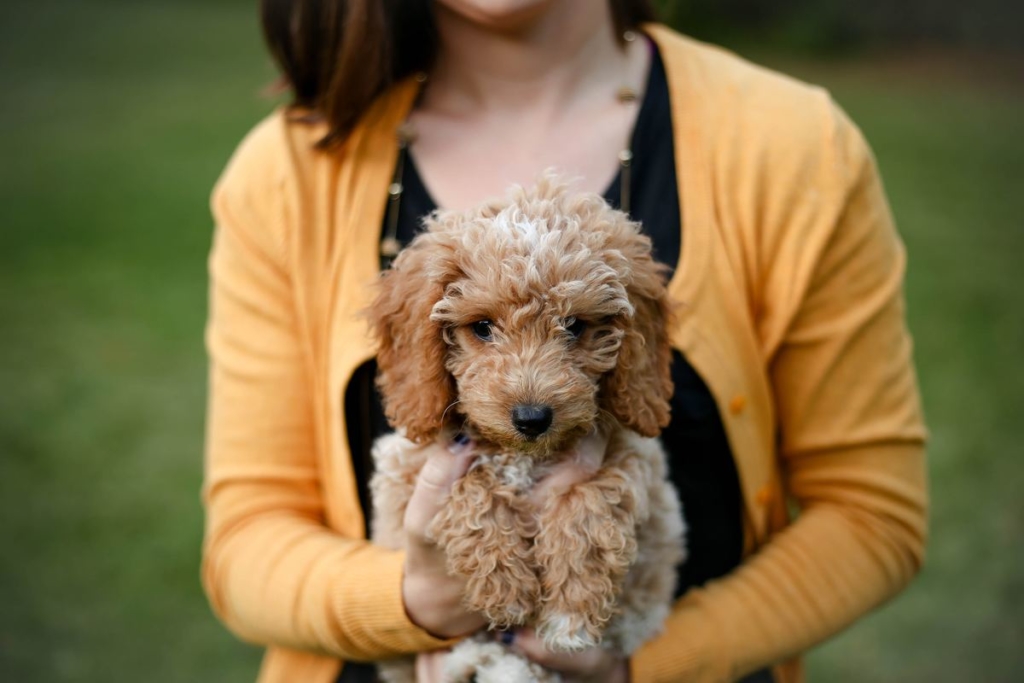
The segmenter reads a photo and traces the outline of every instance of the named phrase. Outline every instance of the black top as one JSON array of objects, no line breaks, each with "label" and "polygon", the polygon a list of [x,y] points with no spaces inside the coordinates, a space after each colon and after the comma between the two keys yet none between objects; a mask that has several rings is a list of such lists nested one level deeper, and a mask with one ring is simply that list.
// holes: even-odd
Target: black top
[{"label": "black top", "polygon": [[[688,529],[687,536],[688,559],[679,572],[677,596],[689,589],[726,574],[740,564],[743,543],[741,495],[737,471],[714,398],[700,376],[678,352],[673,353],[672,373],[675,389],[671,402],[672,418],[660,437],[669,457],[669,473],[680,495]],[[662,60],[652,45],[652,61],[646,89],[632,136],[631,215],[652,239],[656,259],[674,267],[680,256],[681,218],[668,87]],[[373,385],[376,365],[372,360],[356,370],[345,394],[345,410],[361,505],[369,525],[371,507],[367,485],[374,467],[369,451],[375,438],[390,431]],[[422,219],[436,208],[410,156],[406,158],[401,181],[404,187],[398,218],[398,240],[407,245],[420,228]],[[619,207],[621,175],[616,177],[603,196],[612,206]],[[359,667],[346,665],[344,681],[355,681]]]}]

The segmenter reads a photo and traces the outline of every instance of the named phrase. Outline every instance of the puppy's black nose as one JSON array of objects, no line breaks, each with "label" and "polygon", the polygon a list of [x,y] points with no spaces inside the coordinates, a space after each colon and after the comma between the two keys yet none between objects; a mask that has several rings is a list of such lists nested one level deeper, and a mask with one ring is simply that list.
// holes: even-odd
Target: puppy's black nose
[{"label": "puppy's black nose", "polygon": [[512,412],[512,421],[516,429],[529,439],[534,439],[544,433],[551,425],[554,411],[547,405],[517,405]]}]

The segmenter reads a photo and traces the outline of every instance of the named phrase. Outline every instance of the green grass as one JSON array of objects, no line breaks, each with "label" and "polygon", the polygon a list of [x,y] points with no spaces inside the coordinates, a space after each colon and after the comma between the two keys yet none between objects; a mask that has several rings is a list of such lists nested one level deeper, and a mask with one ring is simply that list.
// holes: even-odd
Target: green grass
[{"label": "green grass", "polygon": [[0,239],[0,387],[0,522],[3,539],[0,563],[0,681],[158,680],[163,681],[253,680],[259,653],[238,643],[212,619],[199,589],[198,568],[202,522],[199,500],[205,380],[202,328],[205,315],[205,260],[212,228],[205,200],[222,165],[241,136],[271,105],[257,94],[272,74],[259,40],[253,3],[7,2],[0,11],[0,119],[2,235]]},{"label": "green grass", "polygon": [[[273,75],[260,45],[253,2],[6,1],[0,9],[0,387],[0,681],[248,681],[254,678],[259,652],[234,640],[211,616],[197,582],[202,520],[199,504],[205,371],[201,337],[205,311],[205,260],[211,233],[206,196],[233,146],[272,105],[258,93]],[[1024,94],[955,81],[939,85],[872,67],[794,66],[831,89],[873,141],[910,256],[908,296],[922,384],[932,431],[933,537],[927,570],[904,596],[811,655],[810,670],[817,681],[1011,681],[1024,669],[1024,498],[1018,494],[1024,479],[1024,378],[1019,358],[1024,346],[1024,289],[1018,285],[1024,253],[1024,137]]]}]

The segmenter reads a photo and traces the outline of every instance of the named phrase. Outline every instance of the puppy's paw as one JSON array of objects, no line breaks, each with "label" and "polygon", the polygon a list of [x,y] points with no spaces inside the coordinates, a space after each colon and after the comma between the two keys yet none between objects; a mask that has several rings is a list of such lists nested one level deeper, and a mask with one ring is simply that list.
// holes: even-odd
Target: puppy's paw
[{"label": "puppy's paw", "polygon": [[546,647],[552,651],[577,652],[597,646],[600,642],[597,626],[589,625],[579,615],[555,614],[543,616],[537,630],[539,636],[544,642]]},{"label": "puppy's paw", "polygon": [[542,668],[510,650],[504,646],[478,637],[460,642],[445,659],[443,680],[447,683],[557,683],[562,679],[556,674],[550,674]]},{"label": "puppy's paw", "polygon": [[540,592],[540,584],[530,566],[525,562],[506,557],[504,566],[495,569],[487,573],[471,575],[467,580],[465,603],[470,609],[484,614],[492,627],[499,629],[506,629],[525,625],[534,613]]}]

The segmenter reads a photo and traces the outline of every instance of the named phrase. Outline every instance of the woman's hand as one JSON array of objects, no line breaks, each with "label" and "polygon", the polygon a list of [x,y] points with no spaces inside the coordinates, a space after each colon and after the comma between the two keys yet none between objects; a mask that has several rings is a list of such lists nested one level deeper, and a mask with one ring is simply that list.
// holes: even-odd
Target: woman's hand
[{"label": "woman's hand", "polygon": [[402,592],[406,613],[413,622],[435,636],[445,638],[460,636],[476,631],[486,625],[482,615],[467,611],[462,605],[465,582],[462,578],[448,575],[444,553],[427,537],[426,530],[437,513],[455,481],[467,471],[474,457],[469,440],[463,437],[446,447],[440,444],[431,445],[426,462],[421,471],[405,514],[404,527],[407,538],[407,550]]},{"label": "woman's hand", "polygon": [[511,647],[529,659],[548,669],[561,673],[565,683],[630,683],[628,660],[620,654],[598,647],[575,653],[552,652],[546,649],[543,643],[531,629],[523,629],[515,632]]},{"label": "woman's hand", "polygon": [[541,509],[551,497],[560,495],[576,484],[591,479],[603,462],[609,439],[607,433],[597,430],[583,437],[565,459],[559,462],[532,490],[529,497],[535,508]]},{"label": "woman's hand", "polygon": [[450,650],[445,649],[426,652],[422,652],[416,655],[415,666],[415,679],[416,683],[442,683],[444,680],[444,662],[446,657],[450,654]]}]

